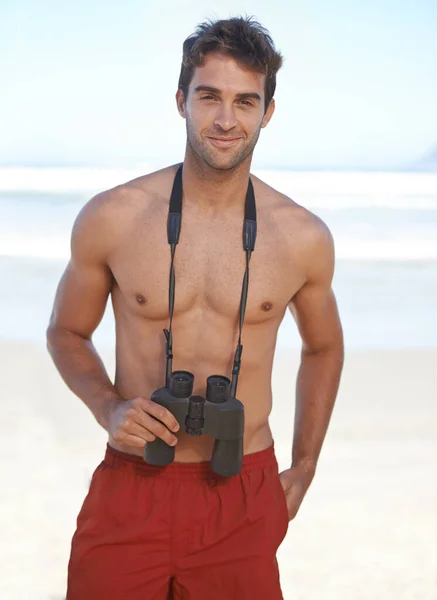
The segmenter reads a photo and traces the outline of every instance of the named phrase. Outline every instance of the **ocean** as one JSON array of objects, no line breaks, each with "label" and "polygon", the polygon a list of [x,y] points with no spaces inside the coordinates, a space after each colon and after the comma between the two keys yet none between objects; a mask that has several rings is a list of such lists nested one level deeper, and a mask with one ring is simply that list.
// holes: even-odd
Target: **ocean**
[{"label": "ocean", "polygon": [[[437,174],[417,173],[364,173],[264,171],[254,169],[254,173],[322,218],[332,231],[336,249],[336,270],[333,284],[344,328],[346,347],[354,349],[391,348],[420,348],[437,346]],[[0,338],[43,342],[57,283],[68,261],[70,231],[75,217],[85,202],[97,192],[147,172],[147,166],[128,170],[104,169],[0,168]],[[111,306],[108,302],[108,308],[94,339],[98,348],[114,345],[114,326]],[[280,328],[278,339],[278,348],[298,348],[300,342],[293,319],[287,314]]]}]

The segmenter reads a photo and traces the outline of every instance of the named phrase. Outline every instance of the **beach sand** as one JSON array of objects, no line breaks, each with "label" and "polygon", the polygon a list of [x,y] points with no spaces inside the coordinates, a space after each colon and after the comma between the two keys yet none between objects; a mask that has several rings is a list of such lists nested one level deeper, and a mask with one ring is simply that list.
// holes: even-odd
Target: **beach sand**
[{"label": "beach sand", "polygon": [[[435,600],[437,596],[437,351],[433,350],[353,351],[347,354],[339,396],[314,480],[278,554],[284,600]],[[2,406],[0,516],[0,599],[5,600],[60,600],[64,598],[67,562],[76,517],[88,487],[93,470],[101,460],[107,437],[83,404],[66,388],[43,346],[2,341],[0,345],[2,381]],[[274,405],[271,421],[280,469],[286,469],[290,463],[293,423],[295,379],[299,358],[297,352],[283,353],[276,356],[273,381]],[[113,372],[113,353],[101,352],[109,371]]]}]

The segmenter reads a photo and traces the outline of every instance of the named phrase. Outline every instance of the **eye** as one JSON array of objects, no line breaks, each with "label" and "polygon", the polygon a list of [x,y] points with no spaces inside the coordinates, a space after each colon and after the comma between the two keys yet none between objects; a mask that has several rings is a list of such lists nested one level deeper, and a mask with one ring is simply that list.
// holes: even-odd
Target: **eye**
[{"label": "eye", "polygon": [[202,100],[210,100],[210,99],[214,100],[215,98],[210,93],[209,95],[205,95],[200,98]]},{"label": "eye", "polygon": [[240,104],[243,104],[244,106],[253,107],[253,103],[248,100],[244,100],[244,99],[240,101]]}]

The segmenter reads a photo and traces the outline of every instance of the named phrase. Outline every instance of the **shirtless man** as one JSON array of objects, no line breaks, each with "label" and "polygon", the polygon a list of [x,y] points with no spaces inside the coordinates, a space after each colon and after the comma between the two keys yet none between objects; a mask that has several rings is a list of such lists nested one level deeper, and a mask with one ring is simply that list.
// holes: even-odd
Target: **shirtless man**
[{"label": "shirtless man", "polygon": [[[242,339],[244,345],[237,397],[245,406],[244,457],[240,474],[222,478],[211,471],[210,461],[214,440],[206,435],[194,437],[181,430],[172,414],[151,400],[151,392],[163,386],[165,377],[165,339],[162,330],[168,326],[170,249],[167,239],[167,216],[172,186],[179,164],[139,178],[97,195],[81,210],[72,230],[71,259],[59,284],[47,335],[49,352],[66,384],[88,407],[109,435],[105,458],[95,472],[79,517],[69,563],[68,600],[232,600],[274,600],[282,598],[276,559],[277,550],[312,481],[336,397],[343,360],[342,332],[331,284],[334,265],[333,241],[327,227],[314,215],[251,174],[256,201],[258,233],[250,265],[250,281]],[[262,128],[266,127],[274,112],[275,77],[282,61],[266,31],[252,20],[240,18],[203,24],[184,44],[184,57],[176,99],[179,113],[186,120],[187,142],[183,166],[183,205],[181,234],[175,257],[176,293],[173,327],[173,369],[191,371],[195,376],[194,394],[205,395],[205,379],[214,373],[230,376],[238,333],[238,312],[246,257],[242,247],[242,227],[252,154]],[[302,358],[297,383],[295,423],[291,467],[279,475],[268,418],[272,407],[271,375],[277,332],[287,306],[295,317],[302,340]],[[110,294],[116,322],[116,373],[113,385],[92,343],[92,335],[101,320]],[[175,446],[175,461],[167,467],[150,466],[142,457],[145,445],[157,438]]]}]

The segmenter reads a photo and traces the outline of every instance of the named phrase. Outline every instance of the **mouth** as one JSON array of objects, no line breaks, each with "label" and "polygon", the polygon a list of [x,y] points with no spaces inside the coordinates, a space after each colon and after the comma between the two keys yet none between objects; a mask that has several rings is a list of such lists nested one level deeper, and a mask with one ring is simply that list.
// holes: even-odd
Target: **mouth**
[{"label": "mouth", "polygon": [[215,146],[224,148],[229,147],[235,144],[241,139],[240,137],[234,138],[224,138],[212,137],[208,137],[209,141]]}]

